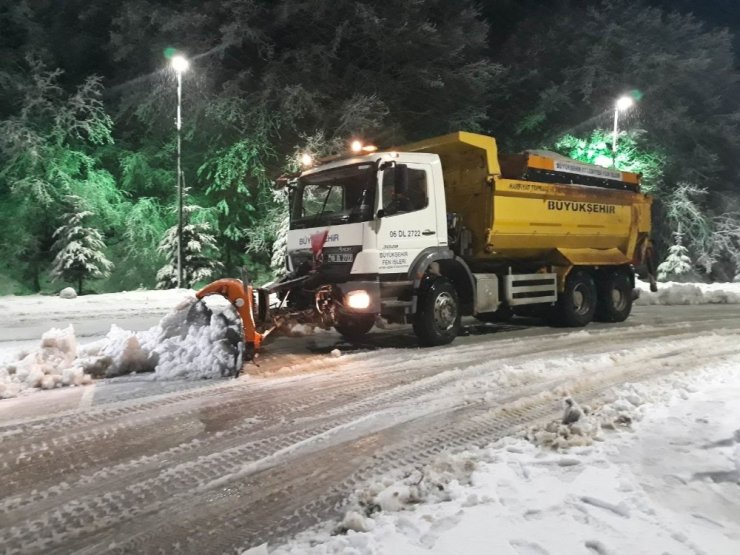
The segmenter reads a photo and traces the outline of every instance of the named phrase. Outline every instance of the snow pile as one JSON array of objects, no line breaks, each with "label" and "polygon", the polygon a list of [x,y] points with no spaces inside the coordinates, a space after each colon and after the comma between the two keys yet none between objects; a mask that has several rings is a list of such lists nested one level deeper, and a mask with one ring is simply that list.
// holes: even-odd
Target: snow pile
[{"label": "snow pile", "polygon": [[155,361],[155,375],[157,379],[167,379],[184,378],[190,379],[223,377],[237,374],[241,370],[243,355],[243,346],[241,330],[238,320],[227,317],[225,313],[213,313],[202,303],[186,300],[177,310],[163,319],[155,330],[149,330],[143,340],[144,347],[150,350]]},{"label": "snow pile", "polygon": [[349,531],[367,531],[372,529],[375,523],[371,516],[378,512],[393,513],[405,510],[412,506],[422,503],[437,503],[449,501],[457,497],[462,485],[467,486],[471,485],[471,477],[481,455],[476,451],[468,451],[452,456],[440,456],[432,463],[414,470],[399,479],[389,476],[384,477],[357,493],[350,508],[335,533],[343,534]]},{"label": "snow pile", "polygon": [[215,313],[193,296],[183,300],[153,328],[140,332],[132,332],[113,325],[105,338],[79,349],[72,326],[63,330],[51,329],[43,335],[40,348],[0,370],[0,398],[13,397],[30,388],[49,389],[60,386],[90,383],[92,377],[111,377],[134,372],[154,371],[153,379],[197,379],[236,375],[242,367],[243,346],[240,325],[236,318],[227,316],[226,312]]},{"label": "snow pile", "polygon": [[[663,378],[650,385],[629,384],[614,391],[608,403],[593,410],[575,403],[567,404],[558,425],[572,428],[579,423],[599,424],[602,441],[588,445],[572,443],[566,452],[545,448],[525,438],[505,438],[486,448],[456,454],[443,452],[432,464],[413,469],[400,476],[382,478],[354,494],[340,526],[326,524],[301,534],[289,543],[269,551],[274,555],[349,553],[357,554],[400,553],[411,555],[434,553],[685,553],[735,553],[740,532],[737,516],[740,506],[740,434],[737,430],[737,416],[740,412],[740,357],[735,356],[724,365]],[[604,432],[611,424],[615,432]],[[576,406],[576,418],[569,409]],[[563,424],[569,415],[573,421]]]},{"label": "snow pile", "polygon": [[90,375],[84,372],[77,359],[77,344],[73,326],[62,329],[54,328],[46,332],[42,337],[39,349],[29,354],[22,354],[20,360],[11,363],[0,369],[0,399],[14,397],[27,389],[34,388],[51,389],[58,386],[75,386],[90,383],[91,379]]},{"label": "snow pile", "polygon": [[104,341],[96,342],[95,348],[86,350],[87,363],[99,364],[105,377],[110,377],[133,372],[154,371],[154,379],[189,379],[210,378],[234,375],[240,370],[242,363],[243,345],[238,321],[229,317],[224,313],[214,313],[203,303],[191,296],[184,300],[156,326],[143,332],[132,332],[113,326]]},{"label": "snow pile", "polygon": [[649,290],[649,284],[637,280],[636,286],[640,291],[640,296],[634,303],[638,305],[687,305],[710,304],[740,304],[740,283],[716,283],[712,284],[696,283],[658,282],[658,291],[654,293]]},{"label": "snow pile", "polygon": [[67,288],[63,288],[59,293],[58,296],[63,299],[73,299],[77,298],[77,294],[74,288],[70,287],[65,287]]},{"label": "snow pile", "polygon": [[581,406],[574,400],[569,397],[564,398],[564,413],[561,419],[551,421],[543,426],[536,426],[529,429],[524,437],[539,446],[560,450],[574,447],[591,445],[595,441],[604,441],[603,429],[614,430],[624,427],[629,427],[633,421],[639,418],[637,408],[644,404],[642,397],[635,392],[633,384],[620,391],[617,399],[595,410],[586,405]]}]

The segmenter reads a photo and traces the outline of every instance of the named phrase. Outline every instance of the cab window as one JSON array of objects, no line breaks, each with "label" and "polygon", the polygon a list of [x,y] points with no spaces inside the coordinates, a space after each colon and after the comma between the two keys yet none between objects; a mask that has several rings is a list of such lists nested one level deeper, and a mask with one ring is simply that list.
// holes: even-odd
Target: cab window
[{"label": "cab window", "polygon": [[426,170],[408,168],[408,185],[405,192],[395,191],[392,174],[387,173],[383,175],[383,190],[382,195],[385,215],[388,216],[420,210],[428,206],[428,196]]}]

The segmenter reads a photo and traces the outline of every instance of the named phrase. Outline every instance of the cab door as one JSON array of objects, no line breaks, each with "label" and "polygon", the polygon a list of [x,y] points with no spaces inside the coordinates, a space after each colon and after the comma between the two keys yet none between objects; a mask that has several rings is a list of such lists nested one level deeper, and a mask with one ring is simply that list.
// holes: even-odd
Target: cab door
[{"label": "cab door", "polygon": [[[377,236],[379,261],[378,272],[382,274],[406,273],[415,259],[425,248],[440,246],[440,230],[438,229],[437,206],[434,195],[432,166],[427,164],[408,163],[393,165],[384,169],[380,177],[381,183],[380,190],[378,232]],[[446,244],[446,230],[441,230]]]}]

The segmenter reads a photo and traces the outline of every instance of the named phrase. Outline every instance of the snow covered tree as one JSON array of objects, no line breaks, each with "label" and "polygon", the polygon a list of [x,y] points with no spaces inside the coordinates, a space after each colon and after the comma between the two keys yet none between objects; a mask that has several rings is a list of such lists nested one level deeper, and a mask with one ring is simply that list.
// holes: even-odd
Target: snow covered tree
[{"label": "snow covered tree", "polygon": [[69,210],[62,218],[67,222],[54,232],[53,236],[56,241],[53,248],[58,252],[52,266],[51,274],[54,279],[76,284],[78,293],[82,294],[83,281],[103,278],[109,276],[113,265],[106,257],[104,253],[105,245],[101,234],[97,229],[84,225],[84,220],[93,213],[82,209],[82,200],[78,197],[68,196]]},{"label": "snow covered tree", "polygon": [[121,196],[110,173],[101,167],[97,152],[112,143],[111,130],[113,124],[102,103],[102,80],[95,77],[88,78],[71,93],[62,87],[62,71],[50,69],[30,54],[24,63],[20,63],[7,70],[0,69],[0,216],[0,258],[14,260],[9,271],[35,291],[40,291],[43,274],[49,266],[56,217],[65,210],[65,198],[72,194],[84,199],[85,207],[94,212],[100,221],[112,226],[120,216]]},{"label": "snow covered tree", "polygon": [[710,270],[713,279],[723,281],[733,280],[740,283],[740,212],[726,212],[712,219],[713,229],[709,260],[711,264]]},{"label": "snow covered tree", "polygon": [[[218,251],[217,245],[212,232],[211,224],[206,221],[195,221],[196,212],[203,210],[200,206],[189,204],[183,207],[184,222],[183,227],[183,280],[182,287],[189,288],[199,282],[211,280],[222,265],[215,257]],[[165,256],[167,262],[157,273],[157,288],[164,289],[177,287],[178,277],[178,225],[174,225],[168,229],[158,247],[159,252]]]},{"label": "snow covered tree", "polygon": [[687,279],[692,273],[692,264],[686,247],[682,245],[682,234],[679,229],[675,234],[675,244],[669,248],[669,252],[666,258],[658,267],[658,280],[663,281],[682,281]]},{"label": "snow covered tree", "polygon": [[658,198],[666,216],[666,222],[656,221],[656,226],[659,238],[662,226],[662,240],[664,244],[670,244],[670,239],[667,232],[668,228],[677,230],[681,243],[688,251],[693,258],[706,272],[710,271],[715,258],[712,248],[713,224],[706,205],[707,190],[688,182],[680,182],[673,189],[660,192]]},{"label": "snow covered tree", "polygon": [[246,230],[247,245],[246,252],[250,255],[269,254],[269,267],[272,278],[281,277],[285,272],[285,256],[287,252],[287,235],[289,224],[289,217],[287,191],[285,189],[273,191],[273,198],[261,208],[264,213],[263,224],[258,226],[253,226]]}]

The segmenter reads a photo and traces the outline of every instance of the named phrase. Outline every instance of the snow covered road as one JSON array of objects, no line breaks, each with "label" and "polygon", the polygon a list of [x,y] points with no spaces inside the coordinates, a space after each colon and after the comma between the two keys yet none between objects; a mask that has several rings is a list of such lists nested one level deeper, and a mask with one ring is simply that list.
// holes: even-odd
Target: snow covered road
[{"label": "snow covered road", "polygon": [[[0,402],[0,469],[3,477],[0,495],[0,544],[7,553],[233,552],[269,541],[271,546],[322,520],[340,517],[346,497],[368,479],[424,464],[443,451],[484,445],[561,414],[561,399],[566,393],[595,406],[609,397],[613,388],[628,382],[648,382],[670,374],[715,364],[740,361],[740,305],[637,307],[629,321],[618,325],[593,325],[578,331],[550,329],[533,321],[517,320],[510,326],[468,324],[468,334],[449,347],[419,350],[409,332],[375,331],[361,348],[349,348],[333,333],[275,341],[260,363],[239,379],[213,382],[153,382],[140,376],[99,382],[94,386],[44,392]],[[337,346],[343,353],[340,358],[330,355]]]}]

